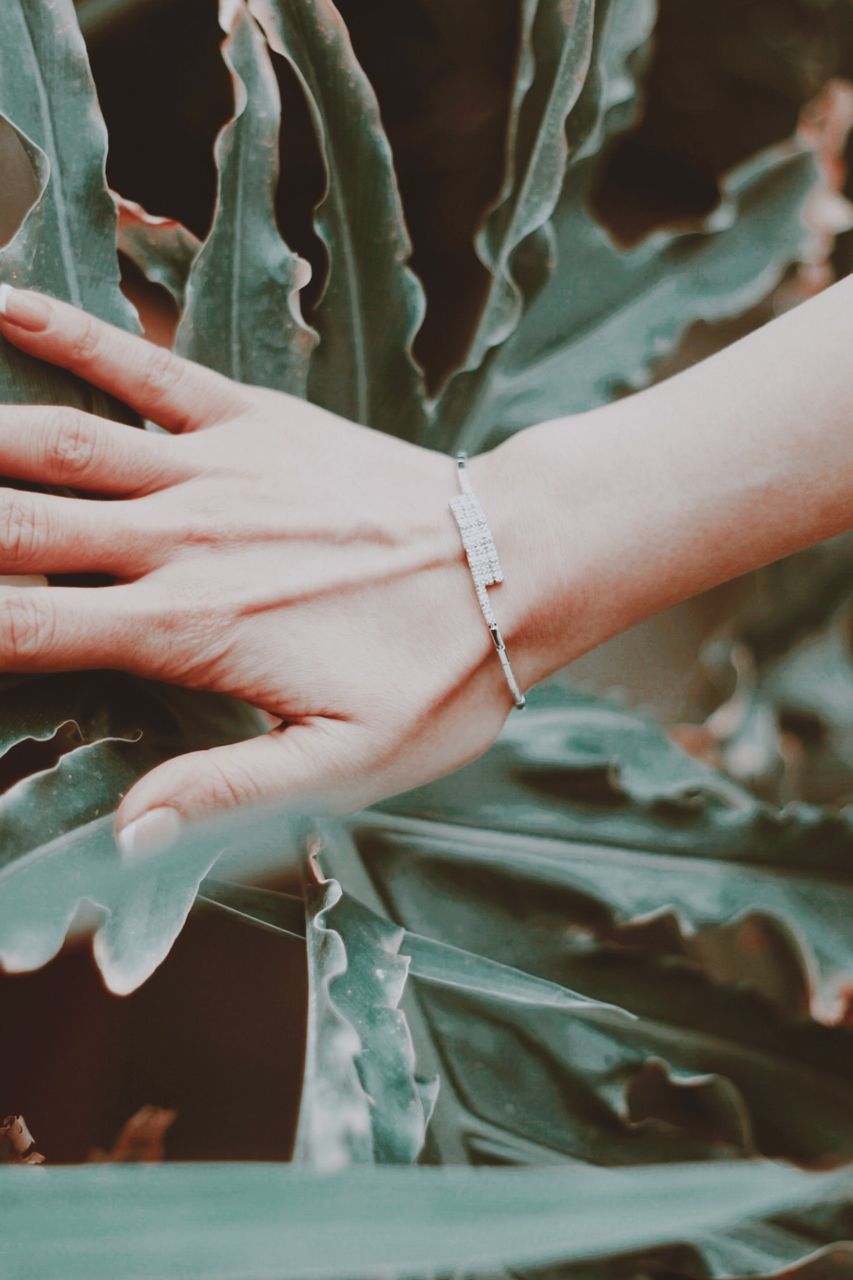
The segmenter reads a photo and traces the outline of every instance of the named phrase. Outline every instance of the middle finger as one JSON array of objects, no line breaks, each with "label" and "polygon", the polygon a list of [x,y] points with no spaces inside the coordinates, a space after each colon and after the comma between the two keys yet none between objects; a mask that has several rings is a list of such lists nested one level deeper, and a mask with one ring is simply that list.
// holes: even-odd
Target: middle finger
[{"label": "middle finger", "polygon": [[119,495],[152,492],[188,478],[193,472],[189,459],[175,447],[172,437],[100,418],[66,406],[5,406],[0,406],[0,474],[7,477]]}]

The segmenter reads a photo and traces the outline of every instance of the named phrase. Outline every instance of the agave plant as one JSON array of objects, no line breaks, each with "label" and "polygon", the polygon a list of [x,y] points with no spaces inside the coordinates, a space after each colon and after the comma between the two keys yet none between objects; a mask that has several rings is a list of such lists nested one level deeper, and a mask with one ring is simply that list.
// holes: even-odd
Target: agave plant
[{"label": "agave plant", "polygon": [[[131,872],[118,862],[110,819],[122,789],[164,756],[261,731],[254,710],[232,701],[102,673],[3,679],[0,744],[7,786],[0,800],[0,961],[13,973],[44,965],[60,948],[82,901],[97,904],[94,956],[111,991],[133,991],[165,957],[196,898],[307,950],[310,1009],[295,1165],[4,1170],[0,1183],[0,1257],[9,1276],[253,1277],[515,1271],[556,1266],[591,1275],[851,1274],[845,1179],[779,1167],[841,1165],[853,1157],[852,1038],[843,1014],[853,966],[853,815],[800,803],[781,810],[681,751],[651,719],[561,687],[539,689],[491,752],[458,774],[337,824],[238,814]],[[178,350],[235,378],[305,396],[351,419],[441,449],[481,450],[535,421],[583,410],[643,385],[691,323],[738,315],[764,298],[792,266],[827,254],[827,232],[812,217],[833,182],[811,140],[799,135],[751,155],[725,175],[720,201],[708,216],[619,244],[599,220],[593,195],[612,142],[631,126],[655,20],[653,0],[521,0],[518,55],[508,105],[503,179],[475,240],[489,286],[466,352],[438,392],[429,392],[412,350],[425,313],[380,107],[332,0],[221,0],[222,53],[233,87],[233,113],[215,143],[219,195],[205,241],[107,191],[105,134],[70,0],[8,0],[0,17],[0,158],[10,179],[0,199],[0,277],[50,291],[132,330],[138,319],[120,292],[116,245],[179,305]],[[329,259],[321,293],[306,319],[307,264],[283,241],[275,211],[280,104],[273,59],[285,59],[306,101],[327,179],[313,222]],[[0,386],[5,400],[74,403],[126,421],[123,409],[82,384],[2,348]],[[296,899],[252,882],[260,864],[302,858],[306,892]],[[26,772],[21,750],[36,741],[52,752],[48,768]]]}]

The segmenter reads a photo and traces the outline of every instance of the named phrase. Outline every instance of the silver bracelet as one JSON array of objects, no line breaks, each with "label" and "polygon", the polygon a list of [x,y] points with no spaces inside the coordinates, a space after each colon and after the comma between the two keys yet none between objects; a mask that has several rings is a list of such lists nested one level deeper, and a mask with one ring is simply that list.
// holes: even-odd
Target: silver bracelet
[{"label": "silver bracelet", "polygon": [[461,494],[451,498],[449,504],[460,533],[479,604],[491,636],[516,708],[521,710],[526,704],[526,699],[519,686],[509,661],[501,632],[487,594],[487,588],[504,580],[496,547],[487,519],[479,501],[473,491],[466,467],[467,453],[459,452],[456,457]]}]

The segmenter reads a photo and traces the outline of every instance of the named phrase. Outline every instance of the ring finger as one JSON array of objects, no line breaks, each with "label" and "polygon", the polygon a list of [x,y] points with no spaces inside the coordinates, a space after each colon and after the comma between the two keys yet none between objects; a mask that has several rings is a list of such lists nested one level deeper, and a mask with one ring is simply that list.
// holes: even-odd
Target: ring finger
[{"label": "ring finger", "polygon": [[156,651],[156,629],[144,624],[144,612],[139,606],[140,596],[135,585],[122,585],[97,588],[55,587],[0,588],[0,672],[51,672],[83,669],[112,668],[143,676],[157,675],[159,668]]},{"label": "ring finger", "polygon": [[134,577],[148,570],[153,564],[133,501],[100,501],[64,497],[7,488],[0,490],[0,573],[8,575],[85,572],[100,572],[121,577]]}]

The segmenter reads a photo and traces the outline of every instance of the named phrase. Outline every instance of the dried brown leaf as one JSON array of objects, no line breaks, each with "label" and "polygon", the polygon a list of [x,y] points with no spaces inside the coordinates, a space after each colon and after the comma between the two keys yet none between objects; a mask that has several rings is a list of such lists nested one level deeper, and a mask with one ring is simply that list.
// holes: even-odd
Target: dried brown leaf
[{"label": "dried brown leaf", "polygon": [[89,1156],[89,1163],[153,1163],[163,1161],[165,1153],[165,1137],[177,1117],[177,1112],[147,1104],[139,1109],[124,1125],[110,1151],[95,1148]]},{"label": "dried brown leaf", "polygon": [[8,1115],[0,1125],[0,1163],[38,1165],[45,1162],[45,1157],[35,1149],[35,1142],[23,1117],[19,1115]]}]

